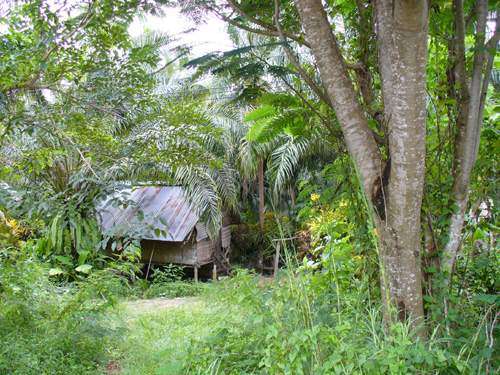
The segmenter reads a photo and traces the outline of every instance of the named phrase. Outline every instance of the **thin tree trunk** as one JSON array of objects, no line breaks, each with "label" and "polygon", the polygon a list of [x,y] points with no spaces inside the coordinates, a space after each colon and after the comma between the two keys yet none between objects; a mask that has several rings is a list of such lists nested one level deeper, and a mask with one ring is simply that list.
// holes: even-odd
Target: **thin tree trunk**
[{"label": "thin tree trunk", "polygon": [[[475,50],[471,82],[468,87],[465,66],[465,39],[463,5],[462,0],[455,0],[454,4],[456,39],[456,61],[455,76],[458,82],[459,100],[457,106],[458,112],[456,125],[457,129],[454,166],[454,182],[452,190],[452,200],[455,206],[455,210],[451,216],[447,242],[444,251],[443,257],[445,269],[449,272],[453,269],[457,254],[461,243],[463,226],[468,203],[470,180],[473,167],[477,157],[484,107],[484,103],[492,67],[492,54],[486,60],[485,43],[485,36],[488,5],[486,0],[478,0],[476,9],[477,17]],[[495,50],[498,42],[499,30],[499,21],[497,15],[496,31],[490,43]]]},{"label": "thin tree trunk", "polygon": [[264,162],[265,161],[261,160],[258,165],[258,197],[259,201],[258,204],[259,224],[261,232],[265,231],[264,230],[264,226],[265,218],[264,214],[265,208],[265,202],[264,179]]},{"label": "thin tree trunk", "polygon": [[[258,166],[257,176],[258,180],[258,195],[259,205],[258,209],[259,219],[259,226],[262,238],[263,238],[264,234],[265,214],[264,216],[265,206],[265,201],[264,178],[264,160],[260,160]],[[263,260],[263,249],[259,249],[258,254],[258,267],[261,273],[263,270],[264,265]]]}]

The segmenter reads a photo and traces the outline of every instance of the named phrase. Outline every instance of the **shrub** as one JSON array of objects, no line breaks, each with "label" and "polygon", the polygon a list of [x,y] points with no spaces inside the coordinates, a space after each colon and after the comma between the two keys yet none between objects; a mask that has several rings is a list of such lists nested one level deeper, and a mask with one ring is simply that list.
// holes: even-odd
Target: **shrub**
[{"label": "shrub", "polygon": [[67,284],[55,285],[49,280],[48,269],[30,258],[11,262],[4,260],[0,265],[0,341],[2,345],[0,349],[0,373],[19,374],[37,374],[41,372],[49,374],[79,374],[94,373],[106,362],[109,349],[119,329],[107,327],[103,314],[114,302],[114,292],[123,288],[122,281],[109,273],[102,272],[91,275],[88,279],[77,284]]},{"label": "shrub", "polygon": [[[451,336],[437,335],[437,329],[427,342],[420,341],[411,333],[410,324],[396,324],[388,331],[384,329],[378,300],[372,302],[362,281],[348,291],[344,289],[339,299],[335,282],[330,282],[331,288],[317,288],[318,278],[331,277],[325,272],[313,276],[309,273],[286,271],[279,281],[259,288],[258,279],[246,273],[222,283],[212,297],[218,299],[219,309],[215,316],[223,316],[226,320],[216,321],[212,329],[213,334],[193,347],[187,360],[191,368],[200,371],[208,365],[216,362],[220,373],[316,374],[356,373],[377,374],[440,373],[451,374],[474,373],[484,373],[491,364],[488,338],[480,335],[488,326],[478,319],[469,321],[468,325],[475,328],[467,340],[459,345],[449,345],[458,338]],[[211,352],[203,352],[202,347],[210,345]],[[228,313],[228,306],[239,306]],[[238,358],[245,358],[244,363],[239,363]],[[237,317],[226,318],[233,313]]]}]

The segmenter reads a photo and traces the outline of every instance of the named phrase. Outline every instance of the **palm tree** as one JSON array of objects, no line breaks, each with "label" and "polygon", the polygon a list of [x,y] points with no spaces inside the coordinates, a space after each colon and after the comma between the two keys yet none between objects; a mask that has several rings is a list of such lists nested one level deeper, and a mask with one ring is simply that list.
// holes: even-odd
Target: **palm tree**
[{"label": "palm tree", "polygon": [[[284,191],[290,191],[290,200],[294,200],[294,184],[299,175],[310,166],[313,160],[331,160],[334,155],[329,136],[319,129],[325,129],[316,123],[317,116],[303,103],[303,99],[290,94],[265,94],[265,87],[274,83],[263,77],[249,77],[238,84],[231,79],[220,77],[211,80],[208,86],[197,84],[196,79],[176,78],[173,62],[165,69],[160,69],[153,72],[157,85],[156,91],[164,97],[163,106],[182,108],[183,103],[197,104],[189,107],[193,113],[183,113],[194,120],[191,127],[186,125],[180,134],[168,134],[168,130],[177,119],[168,118],[169,123],[148,123],[137,126],[133,133],[137,139],[142,139],[149,143],[155,142],[159,157],[151,163],[137,165],[137,175],[152,180],[159,179],[184,186],[190,199],[208,224],[211,233],[216,233],[220,227],[224,210],[236,211],[240,208],[238,202],[248,194],[249,190],[256,191],[258,200],[257,208],[260,231],[264,231],[264,215],[267,196],[275,200],[282,200]],[[195,160],[174,166],[167,158],[174,148],[180,145],[195,155]],[[244,97],[246,87],[260,87],[260,100]],[[245,69],[251,69],[247,65],[232,61],[226,68],[235,69],[244,76]],[[283,58],[272,45],[266,53],[270,53],[277,64],[282,64]],[[199,133],[200,124],[196,124],[201,118],[212,131]],[[246,117],[243,122],[243,112],[251,112]],[[180,121],[186,123],[186,115]],[[164,60],[174,62],[174,58]],[[227,54],[233,57],[238,54]]]}]

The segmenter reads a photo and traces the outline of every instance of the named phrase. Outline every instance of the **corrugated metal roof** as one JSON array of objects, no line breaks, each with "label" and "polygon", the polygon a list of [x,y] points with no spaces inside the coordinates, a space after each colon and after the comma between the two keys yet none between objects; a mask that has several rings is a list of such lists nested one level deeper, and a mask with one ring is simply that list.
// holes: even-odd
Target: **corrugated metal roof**
[{"label": "corrugated metal roof", "polygon": [[200,222],[196,224],[196,240],[199,241],[200,241],[209,237],[208,234],[207,230],[206,225]]},{"label": "corrugated metal roof", "polygon": [[[182,188],[177,186],[143,186],[133,188],[123,189],[114,196],[107,199],[98,206],[98,210],[102,230],[106,233],[117,235],[131,235],[143,239],[163,241],[181,242],[185,240],[200,219],[187,200]],[[118,200],[127,203],[122,205],[112,204]]]}]

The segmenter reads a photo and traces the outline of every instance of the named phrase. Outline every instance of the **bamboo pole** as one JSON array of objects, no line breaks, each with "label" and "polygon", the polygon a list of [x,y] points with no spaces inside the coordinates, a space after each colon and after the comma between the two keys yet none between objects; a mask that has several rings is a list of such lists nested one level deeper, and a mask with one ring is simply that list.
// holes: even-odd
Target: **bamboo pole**
[{"label": "bamboo pole", "polygon": [[276,248],[274,260],[274,270],[273,274],[275,278],[276,277],[278,270],[279,266],[280,248],[280,244],[279,240],[276,244]]}]

